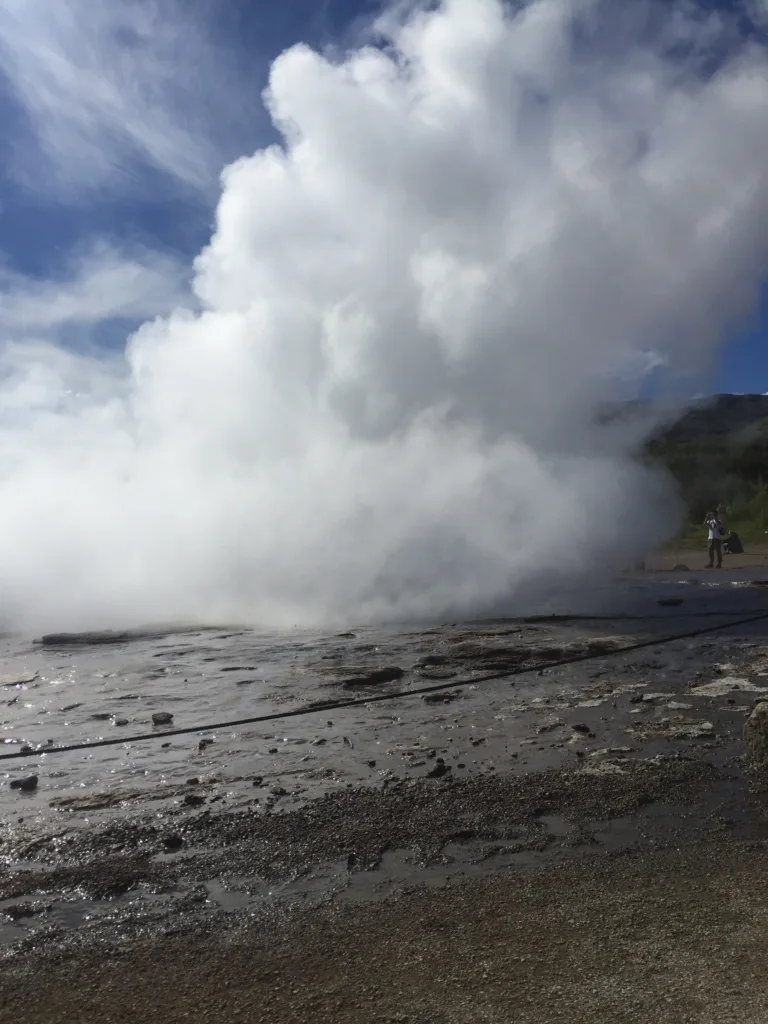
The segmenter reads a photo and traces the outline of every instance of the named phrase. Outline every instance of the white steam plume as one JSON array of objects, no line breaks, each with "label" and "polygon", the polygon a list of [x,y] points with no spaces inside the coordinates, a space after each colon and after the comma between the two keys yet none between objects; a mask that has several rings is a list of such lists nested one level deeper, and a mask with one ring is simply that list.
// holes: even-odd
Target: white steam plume
[{"label": "white steam plume", "polygon": [[272,68],[267,106],[285,141],[226,168],[214,237],[197,261],[195,287],[203,312],[180,312],[142,327],[129,342],[123,367],[6,343],[0,368],[0,582],[6,616],[26,625],[66,627],[194,616],[281,623],[469,611],[523,592],[536,579],[589,572],[641,552],[674,526],[674,504],[663,484],[633,461],[626,435],[593,422],[600,402],[633,393],[632,369],[665,366],[670,375],[706,367],[730,322],[751,310],[768,258],[768,55],[744,40],[712,75],[699,59],[726,38],[726,26],[692,21],[681,7],[641,37],[616,33],[604,47],[593,34],[597,5],[540,0],[511,12],[495,0],[448,0],[439,8],[387,20],[388,45],[362,48],[335,63],[300,45],[281,55]]}]

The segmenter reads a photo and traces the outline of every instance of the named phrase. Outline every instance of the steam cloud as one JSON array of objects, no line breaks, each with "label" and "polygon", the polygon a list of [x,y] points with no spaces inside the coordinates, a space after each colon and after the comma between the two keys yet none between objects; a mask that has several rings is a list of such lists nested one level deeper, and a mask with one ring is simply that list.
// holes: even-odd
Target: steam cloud
[{"label": "steam cloud", "polygon": [[[728,325],[751,310],[768,260],[768,54],[754,42],[730,40],[724,22],[697,19],[670,5],[661,21],[651,17],[602,29],[604,6],[537,0],[512,12],[496,0],[446,0],[438,9],[389,15],[379,27],[388,40],[333,61],[301,45],[282,54],[273,65],[266,104],[285,141],[225,168],[214,236],[196,261],[194,289],[202,307],[145,324],[128,342],[123,360],[113,361],[7,340],[0,355],[0,588],[5,621],[65,628],[187,617],[290,623],[467,612],[519,594],[538,578],[556,579],[631,559],[674,527],[675,505],[668,485],[638,465],[625,426],[595,425],[599,403],[639,392],[650,367],[671,375],[706,369]],[[706,62],[719,47],[722,60],[715,73]]]}]

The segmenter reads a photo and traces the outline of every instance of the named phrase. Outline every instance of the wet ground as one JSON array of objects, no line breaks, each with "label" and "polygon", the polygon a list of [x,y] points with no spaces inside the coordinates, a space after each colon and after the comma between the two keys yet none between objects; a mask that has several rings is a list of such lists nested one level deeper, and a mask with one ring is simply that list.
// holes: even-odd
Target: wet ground
[{"label": "wet ground", "polygon": [[[5,638],[4,752],[33,751],[3,764],[0,900],[0,937],[6,957],[132,936],[235,927],[276,905],[379,900],[410,885],[430,885],[614,852],[686,842],[708,836],[761,840],[764,826],[760,785],[743,769],[741,735],[746,715],[768,685],[764,621],[699,633],[768,610],[768,592],[749,575],[628,576],[609,588],[573,591],[533,608],[530,617],[469,623],[277,636],[244,629],[140,632],[127,637],[54,638],[44,644]],[[280,721],[162,738],[164,729],[304,708],[308,714]],[[87,751],[49,752],[45,746],[121,735],[157,737]],[[35,791],[11,790],[11,783],[37,775]],[[312,704],[356,700],[354,707],[313,710]],[[152,726],[158,711],[173,714],[171,726]],[[442,684],[446,690],[415,695],[406,692]]]}]

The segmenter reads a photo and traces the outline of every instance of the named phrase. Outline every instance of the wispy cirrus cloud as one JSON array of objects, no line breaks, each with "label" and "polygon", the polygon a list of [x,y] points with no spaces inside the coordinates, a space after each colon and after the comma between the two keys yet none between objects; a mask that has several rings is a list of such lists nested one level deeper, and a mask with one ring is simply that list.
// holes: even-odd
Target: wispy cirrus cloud
[{"label": "wispy cirrus cloud", "polygon": [[189,303],[188,269],[173,255],[137,247],[129,252],[122,251],[104,241],[99,241],[72,257],[58,275],[45,278],[32,277],[8,268],[0,268],[0,342],[19,341],[31,338],[57,339],[64,330],[86,331],[111,320],[142,320],[170,313],[177,305]]},{"label": "wispy cirrus cloud", "polygon": [[251,114],[259,83],[234,82],[229,63],[209,40],[199,4],[165,0],[111,0],[107,3],[90,3],[85,0],[5,0],[0,7],[0,63],[12,95],[24,114],[29,132],[13,141],[12,173],[26,185],[38,190],[55,188],[71,195],[85,190],[127,187],[141,169],[159,171],[187,190],[214,193],[222,164],[234,154],[230,148]]}]

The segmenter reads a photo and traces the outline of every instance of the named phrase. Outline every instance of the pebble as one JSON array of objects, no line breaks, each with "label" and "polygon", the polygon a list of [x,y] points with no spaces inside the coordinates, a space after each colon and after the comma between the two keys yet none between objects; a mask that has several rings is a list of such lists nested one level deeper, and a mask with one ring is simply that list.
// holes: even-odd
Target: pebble
[{"label": "pebble", "polygon": [[38,776],[31,776],[24,779],[11,781],[10,788],[14,789],[18,789],[24,792],[31,792],[37,789],[38,783]]},{"label": "pebble", "polygon": [[198,794],[189,793],[184,798],[184,802],[187,806],[194,807],[200,806],[205,803],[205,797]]},{"label": "pebble", "polygon": [[152,714],[152,721],[153,725],[158,726],[170,724],[173,722],[173,715],[169,712],[158,712]]}]

